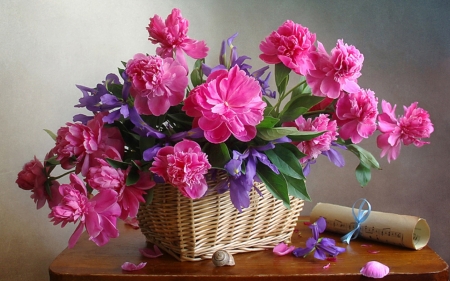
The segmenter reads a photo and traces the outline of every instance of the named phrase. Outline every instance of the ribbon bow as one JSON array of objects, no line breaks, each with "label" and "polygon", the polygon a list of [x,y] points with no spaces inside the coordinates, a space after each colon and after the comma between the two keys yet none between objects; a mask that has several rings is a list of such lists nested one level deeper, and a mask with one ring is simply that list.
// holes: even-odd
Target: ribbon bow
[{"label": "ribbon bow", "polygon": [[[356,200],[352,207],[352,213],[356,223],[355,228],[345,235],[341,237],[341,241],[345,243],[349,244],[351,239],[354,239],[359,235],[360,231],[361,224],[369,217],[371,210],[371,205],[366,199],[362,198],[357,200]],[[361,201],[357,215],[355,212],[355,206],[359,201]],[[366,205],[367,203],[367,210],[363,210],[364,205]]]}]

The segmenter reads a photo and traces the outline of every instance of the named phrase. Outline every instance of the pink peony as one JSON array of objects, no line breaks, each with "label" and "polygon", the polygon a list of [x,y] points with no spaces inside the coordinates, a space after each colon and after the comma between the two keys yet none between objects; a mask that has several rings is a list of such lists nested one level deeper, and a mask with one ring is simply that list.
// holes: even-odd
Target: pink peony
[{"label": "pink peony", "polygon": [[188,140],[184,140],[172,146],[166,146],[159,150],[151,167],[150,171],[164,178],[165,181],[177,187],[183,195],[189,198],[196,199],[202,197],[205,193],[207,189],[207,184],[204,176],[212,166],[208,163],[207,155],[203,152],[202,152],[199,144],[193,141]]},{"label": "pink peony", "polygon": [[253,139],[256,135],[256,125],[260,123],[263,119],[263,112],[266,104],[262,99],[261,88],[258,82],[253,78],[246,75],[244,71],[240,70],[238,66],[234,66],[229,70],[218,70],[210,74],[205,84],[197,87],[192,91],[186,100],[182,110],[186,111],[187,116],[198,118],[198,125],[204,132],[205,138],[212,143],[221,143],[227,140],[232,134],[240,141],[247,142]]},{"label": "pink peony", "polygon": [[378,128],[382,134],[377,137],[377,146],[382,150],[381,157],[387,156],[388,163],[389,162],[396,159],[399,155],[402,141],[404,145],[414,144],[417,148],[430,143],[428,142],[422,141],[422,138],[429,138],[434,129],[427,111],[421,108],[417,107],[417,102],[413,103],[408,107],[404,107],[405,114],[397,119],[395,115],[396,104],[393,108],[390,103],[383,100],[382,103],[382,109],[383,113],[378,116]]},{"label": "pink peony", "polygon": [[70,184],[63,184],[59,186],[59,191],[62,196],[62,199],[58,206],[53,207],[49,217],[54,225],[61,224],[62,228],[68,223],[74,223],[79,221],[79,224],[69,240],[69,248],[72,248],[77,242],[85,227],[90,238],[89,239],[93,241],[99,246],[106,244],[110,238],[118,237],[119,233],[116,227],[116,222],[117,218],[120,214],[120,208],[117,202],[117,193],[110,189],[103,190],[89,200],[85,184],[74,174],[70,174]]},{"label": "pink peony", "polygon": [[309,160],[317,158],[322,152],[330,150],[331,142],[337,140],[338,133],[336,132],[337,128],[336,121],[329,119],[327,115],[321,113],[319,116],[313,119],[310,118],[306,119],[302,116],[300,116],[293,122],[287,122],[282,125],[287,126],[297,127],[301,131],[311,131],[315,132],[326,131],[326,132],[319,136],[311,140],[299,142],[297,145],[298,149],[303,153],[307,155],[299,160],[303,164]]},{"label": "pink peony", "polygon": [[325,96],[334,99],[339,98],[341,91],[352,93],[359,91],[359,86],[357,83],[357,78],[361,76],[361,70],[364,59],[364,57],[354,46],[350,45],[344,44],[342,40],[338,40],[336,46],[331,52],[331,57],[326,51],[322,44],[319,41],[317,51],[312,57],[315,67],[315,69],[306,74],[306,80],[311,89],[313,94],[317,96]]},{"label": "pink peony", "polygon": [[141,114],[158,116],[166,113],[170,107],[179,104],[184,98],[184,92],[188,84],[188,80],[186,70],[176,61],[171,58],[163,58],[156,56],[147,56],[143,54],[136,54],[133,59],[129,60],[125,71],[132,83],[133,88],[131,93],[135,100],[135,106],[137,111]]},{"label": "pink peony", "polygon": [[111,127],[109,128],[103,127],[104,124],[102,120],[106,113],[96,114],[94,118],[85,125],[78,123],[66,123],[67,126],[59,129],[57,135],[56,144],[52,151],[57,155],[56,159],[60,161],[62,168],[69,169],[76,165],[76,174],[81,172],[84,177],[87,173],[89,168],[92,164],[93,158],[106,156],[107,151],[114,150],[116,154],[123,155],[124,147],[124,142],[118,128]]},{"label": "pink peony", "polygon": [[347,94],[343,95],[337,102],[335,116],[337,121],[337,125],[340,127],[339,134],[344,140],[349,139],[355,144],[361,142],[363,138],[367,138],[371,136],[376,129],[376,120],[378,113],[377,107],[378,101],[373,91],[360,89],[362,90],[355,93]]},{"label": "pink peony", "polygon": [[16,181],[19,187],[25,190],[31,190],[32,192],[31,197],[37,205],[37,209],[42,208],[47,201],[50,208],[58,204],[61,198],[58,191],[59,184],[56,180],[49,181],[49,185],[51,194],[50,196],[45,189],[47,177],[43,164],[35,157],[35,158],[24,165],[22,171],[18,173],[18,177]]},{"label": "pink peony", "polygon": [[163,58],[175,56],[177,61],[187,70],[188,69],[184,54],[185,53],[189,56],[195,59],[201,59],[207,57],[208,48],[204,41],[199,41],[191,39],[187,35],[189,23],[187,19],[183,18],[179,9],[174,8],[171,13],[164,22],[160,16],[156,15],[152,18],[150,18],[150,22],[147,28],[149,35],[149,40],[154,44],[161,44],[156,50],[156,53]]},{"label": "pink peony", "polygon": [[273,32],[261,42],[259,47],[263,54],[259,55],[260,59],[269,64],[276,64],[282,62],[287,67],[291,69],[297,74],[306,75],[309,71],[314,69],[314,65],[311,59],[311,55],[315,48],[314,44],[316,39],[316,34],[312,33],[305,27],[290,20],[286,20],[277,30]]},{"label": "pink peony", "polygon": [[101,191],[101,190],[110,189],[116,191],[118,195],[117,203],[118,203],[121,209],[121,215],[118,217],[124,220],[130,217],[136,217],[139,208],[139,204],[145,202],[143,196],[149,188],[150,189],[156,184],[152,181],[149,173],[140,173],[138,182],[131,185],[126,185],[126,179],[130,172],[131,168],[130,166],[127,170],[118,169],[111,167],[108,162],[97,157],[95,160],[96,165],[90,168],[86,178],[87,183],[94,189]]}]

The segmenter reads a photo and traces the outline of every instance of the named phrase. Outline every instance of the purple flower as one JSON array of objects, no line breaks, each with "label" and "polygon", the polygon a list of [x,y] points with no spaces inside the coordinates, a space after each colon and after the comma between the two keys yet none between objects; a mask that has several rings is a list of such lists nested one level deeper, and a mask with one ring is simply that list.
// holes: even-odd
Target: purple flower
[{"label": "purple flower", "polygon": [[328,256],[336,256],[340,253],[345,252],[345,248],[339,247],[335,245],[334,239],[326,238],[319,238],[319,234],[325,230],[326,226],[326,220],[321,216],[317,221],[309,226],[312,231],[313,237],[309,238],[306,242],[306,247],[302,248],[298,248],[293,251],[294,256],[299,257],[304,257],[315,250],[314,257],[318,259],[324,260]]}]

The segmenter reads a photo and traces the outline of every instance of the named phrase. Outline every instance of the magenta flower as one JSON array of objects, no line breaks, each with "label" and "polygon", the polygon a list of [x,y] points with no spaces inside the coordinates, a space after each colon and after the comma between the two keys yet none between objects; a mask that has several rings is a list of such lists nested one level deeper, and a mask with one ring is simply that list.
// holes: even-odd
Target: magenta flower
[{"label": "magenta flower", "polygon": [[362,141],[362,139],[370,137],[376,129],[376,120],[378,113],[377,104],[378,106],[378,100],[375,96],[374,92],[370,90],[364,90],[362,89],[355,93],[347,94],[343,95],[337,102],[335,116],[338,126],[340,127],[339,134],[343,139],[351,139],[352,142],[356,144]]},{"label": "magenta flower", "polygon": [[197,87],[192,91],[186,100],[182,110],[184,110],[188,116],[198,118],[198,125],[204,132],[205,138],[212,143],[221,143],[226,141],[232,134],[240,141],[247,142],[253,139],[256,135],[256,125],[260,123],[264,118],[263,113],[266,104],[262,99],[261,88],[257,80],[248,76],[237,65],[228,70],[218,70],[210,74],[205,84]]},{"label": "magenta flower", "polygon": [[163,21],[161,17],[157,15],[150,19],[150,23],[147,29],[149,33],[149,40],[154,44],[159,44],[160,46],[156,49],[156,53],[163,58],[172,57],[175,55],[176,60],[187,70],[188,69],[184,53],[195,59],[201,59],[206,57],[209,50],[204,41],[199,41],[192,39],[187,36],[189,22],[187,19],[183,18],[179,9],[174,8],[165,21]]},{"label": "magenta flower", "polygon": [[358,91],[360,87],[357,83],[357,78],[361,76],[360,72],[364,61],[364,57],[354,46],[350,45],[344,44],[342,40],[338,40],[336,46],[331,52],[331,57],[326,51],[322,44],[318,41],[318,50],[312,57],[316,69],[310,71],[306,76],[307,83],[311,88],[313,94],[317,96],[324,96],[334,99],[338,98],[342,90],[349,93],[354,93]]},{"label": "magenta flower", "polygon": [[413,103],[408,107],[404,106],[404,115],[396,118],[395,114],[396,104],[393,108],[390,103],[383,100],[382,103],[382,109],[383,113],[378,116],[378,128],[382,134],[377,137],[377,146],[382,150],[381,157],[387,156],[388,162],[397,158],[400,152],[402,141],[404,145],[414,144],[417,148],[429,143],[422,140],[422,138],[429,138],[434,129],[434,128],[427,111],[421,108],[417,107],[417,102]]},{"label": "magenta flower", "polygon": [[54,225],[61,224],[62,228],[68,223],[73,223],[80,222],[69,240],[69,249],[74,246],[85,228],[90,237],[89,239],[93,241],[99,246],[106,244],[110,238],[114,238],[118,237],[119,233],[116,227],[116,221],[121,212],[117,200],[117,193],[111,189],[103,190],[90,199],[83,181],[74,174],[70,174],[70,184],[63,184],[59,186],[59,191],[63,198],[58,206],[53,207],[49,217]]},{"label": "magenta flower", "polygon": [[309,71],[314,69],[315,67],[311,58],[312,52],[316,50],[314,45],[316,38],[316,34],[312,33],[305,27],[290,20],[287,20],[279,27],[277,31],[274,31],[261,42],[259,47],[262,52],[260,59],[269,64],[276,64],[281,62],[287,67],[291,69],[297,74],[306,75]]},{"label": "magenta flower", "polygon": [[152,188],[156,183],[152,181],[149,173],[140,173],[138,182],[131,185],[126,185],[126,179],[131,169],[131,165],[127,170],[117,169],[110,166],[105,160],[96,157],[95,161],[96,165],[90,168],[86,178],[87,183],[94,189],[101,191],[101,190],[110,189],[116,191],[118,195],[117,203],[120,205],[121,211],[119,218],[124,220],[130,217],[136,217],[140,204],[145,202],[143,195],[146,194],[146,190]]},{"label": "magenta flower", "polygon": [[65,169],[69,169],[76,165],[76,174],[81,173],[84,177],[87,173],[89,168],[92,164],[93,159],[105,156],[108,150],[115,150],[119,155],[123,155],[124,147],[124,142],[121,136],[119,129],[115,127],[104,127],[102,119],[107,113],[96,114],[94,118],[85,125],[78,123],[66,123],[67,126],[59,129],[57,135],[56,144],[53,151],[57,156],[57,160],[61,161],[61,167]]},{"label": "magenta flower", "polygon": [[307,163],[310,160],[317,158],[322,152],[327,151],[331,149],[331,145],[333,141],[337,140],[337,128],[336,121],[329,119],[327,115],[321,113],[319,116],[313,119],[310,118],[306,119],[302,116],[300,116],[293,122],[287,122],[282,125],[295,127],[299,129],[299,131],[310,131],[317,132],[326,131],[325,133],[308,141],[303,141],[296,144],[298,148],[302,153],[307,155],[299,160],[303,164]]},{"label": "magenta flower", "polygon": [[[61,197],[58,192],[59,184],[56,180],[47,179],[47,175],[43,164],[35,156],[34,159],[25,164],[22,169],[18,174],[17,178],[16,183],[19,187],[25,190],[30,190],[32,193],[30,197],[33,199],[36,204],[38,209],[42,208],[47,201],[50,208],[57,205]],[[51,194],[48,194],[45,188],[48,184]],[[45,157],[48,158],[50,154]]]},{"label": "magenta flower", "polygon": [[163,58],[156,56],[147,56],[143,54],[135,54],[133,59],[129,60],[125,71],[132,83],[131,95],[135,98],[135,106],[139,114],[154,115],[158,116],[166,113],[170,106],[178,105],[184,98],[184,92],[188,83],[187,72],[178,62],[171,58]]},{"label": "magenta flower", "polygon": [[211,167],[206,154],[202,152],[199,144],[193,141],[188,140],[184,140],[175,144],[175,146],[166,146],[160,149],[157,154],[150,170],[152,172],[162,177],[167,182],[177,187],[183,195],[189,198],[196,199],[202,197],[205,193],[208,187],[204,176]]}]

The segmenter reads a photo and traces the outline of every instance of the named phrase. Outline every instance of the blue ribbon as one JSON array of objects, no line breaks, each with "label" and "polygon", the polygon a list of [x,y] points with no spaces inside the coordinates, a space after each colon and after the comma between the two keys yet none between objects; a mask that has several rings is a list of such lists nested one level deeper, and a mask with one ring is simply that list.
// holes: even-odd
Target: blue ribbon
[{"label": "blue ribbon", "polygon": [[[365,199],[363,198],[359,198],[361,199],[356,200],[352,207],[352,213],[356,223],[355,228],[345,235],[341,237],[341,241],[345,243],[349,244],[351,239],[354,239],[359,235],[360,231],[361,224],[365,221],[366,221],[370,214],[371,210],[371,206],[369,202]],[[355,205],[360,201],[361,201],[360,206],[359,204],[358,214],[355,213]],[[367,210],[363,210],[364,205],[366,205],[367,203]]]}]

